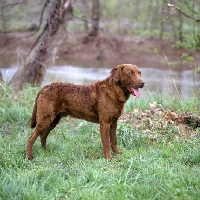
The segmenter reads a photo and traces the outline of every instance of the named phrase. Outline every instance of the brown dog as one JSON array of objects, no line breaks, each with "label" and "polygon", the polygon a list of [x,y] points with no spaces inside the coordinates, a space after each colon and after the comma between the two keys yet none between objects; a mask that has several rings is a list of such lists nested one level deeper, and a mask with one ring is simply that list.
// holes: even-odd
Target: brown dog
[{"label": "brown dog", "polygon": [[140,97],[140,93],[138,88],[143,88],[144,82],[141,77],[141,73],[135,65],[129,64],[122,64],[111,70],[111,75],[104,80],[92,84],[87,86],[76,85],[69,83],[53,83],[46,86],[41,89],[37,96],[34,107],[31,120],[31,128],[36,127],[34,132],[29,138],[26,152],[26,156],[29,160],[33,159],[32,152],[32,147],[38,136],[40,136],[42,148],[46,149],[46,139],[50,131],[55,128],[61,118],[69,115],[73,117],[86,120],[90,122],[99,123],[100,125],[100,132],[104,155],[106,159],[111,158],[110,147],[111,147],[115,154],[122,154],[119,150],[117,144],[116,131],[118,118],[121,116],[125,103],[131,94]]}]

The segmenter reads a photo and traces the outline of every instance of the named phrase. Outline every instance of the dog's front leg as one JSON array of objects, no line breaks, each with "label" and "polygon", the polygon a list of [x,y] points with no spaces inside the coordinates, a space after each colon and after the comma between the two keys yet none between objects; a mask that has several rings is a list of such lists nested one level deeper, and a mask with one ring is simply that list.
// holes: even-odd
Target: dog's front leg
[{"label": "dog's front leg", "polygon": [[109,123],[101,122],[100,125],[100,132],[101,138],[103,149],[105,159],[109,159],[111,158],[110,149],[111,146],[110,141],[110,125]]}]

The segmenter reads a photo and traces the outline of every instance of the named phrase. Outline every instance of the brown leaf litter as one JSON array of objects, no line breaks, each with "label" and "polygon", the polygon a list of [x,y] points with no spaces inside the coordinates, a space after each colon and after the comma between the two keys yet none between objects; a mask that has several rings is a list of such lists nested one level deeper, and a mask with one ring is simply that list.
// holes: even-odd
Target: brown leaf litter
[{"label": "brown leaf litter", "polygon": [[190,137],[198,136],[199,134],[198,128],[200,127],[200,117],[188,112],[186,112],[180,113],[169,110],[165,110],[162,106],[158,106],[156,102],[152,102],[154,103],[150,103],[150,107],[148,110],[142,111],[138,109],[136,109],[131,113],[126,113],[122,115],[119,121],[122,122],[126,123],[131,124],[134,130],[141,130],[152,138],[155,138],[166,135],[171,135],[175,137],[175,139],[178,139],[183,136]]}]

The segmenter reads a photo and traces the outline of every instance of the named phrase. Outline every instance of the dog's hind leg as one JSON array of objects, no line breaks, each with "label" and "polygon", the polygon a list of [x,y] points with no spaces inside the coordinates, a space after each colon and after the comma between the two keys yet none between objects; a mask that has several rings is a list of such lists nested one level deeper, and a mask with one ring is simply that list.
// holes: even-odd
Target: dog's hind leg
[{"label": "dog's hind leg", "polygon": [[37,121],[41,121],[41,123],[37,123],[36,126],[35,130],[34,131],[30,137],[29,136],[28,143],[26,151],[26,158],[30,160],[32,160],[33,159],[32,150],[33,145],[38,137],[40,135],[46,130],[50,127],[51,121],[50,123],[50,118],[48,117],[45,118],[47,119],[39,120]]},{"label": "dog's hind leg", "polygon": [[41,144],[43,148],[43,149],[47,149],[46,146],[46,141],[47,137],[51,130],[53,130],[59,122],[59,120],[62,118],[60,116],[56,116],[56,117],[47,129],[41,134],[40,133]]}]

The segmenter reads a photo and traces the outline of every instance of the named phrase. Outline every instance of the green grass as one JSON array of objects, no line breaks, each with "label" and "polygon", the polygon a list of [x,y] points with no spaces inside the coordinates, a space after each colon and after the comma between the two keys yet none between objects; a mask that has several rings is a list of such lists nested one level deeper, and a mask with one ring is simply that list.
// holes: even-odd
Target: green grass
[{"label": "green grass", "polygon": [[198,98],[199,97],[193,96],[183,100],[178,96],[168,96],[168,97],[153,93],[152,93],[147,92],[143,94],[141,98],[138,99],[134,97],[131,97],[126,104],[125,108],[125,112],[130,112],[137,108],[138,109],[144,110],[145,109],[149,109],[150,105],[150,103],[156,102],[157,103],[157,107],[161,107],[165,109],[168,109],[179,112],[191,112],[194,114],[200,114],[200,102]]},{"label": "green grass", "polygon": [[[47,139],[48,151],[42,150],[38,139],[33,148],[33,152],[35,157],[33,161],[29,161],[25,159],[25,150],[28,138],[32,131],[29,126],[29,120],[36,94],[39,88],[35,88],[25,87],[23,91],[18,94],[14,94],[10,87],[4,85],[0,90],[0,189],[0,199],[5,200],[23,199],[28,200],[60,199],[58,200],[71,199],[105,200],[114,199],[118,200],[127,199],[199,199],[200,193],[200,164],[199,137],[182,137],[176,140],[172,137],[164,135],[157,140],[154,140],[148,136],[142,128],[135,130],[128,124],[119,124],[118,134],[117,132],[119,147],[124,152],[122,156],[113,155],[113,159],[109,161],[104,160],[101,145],[98,125],[75,119],[67,118],[63,118],[57,128],[52,131]],[[193,102],[179,105],[175,105],[173,101],[171,103],[162,101],[161,97],[149,97],[147,93],[144,99],[131,99],[126,106],[126,111],[130,111],[136,108],[143,109],[148,109],[149,103],[156,100],[166,107],[175,109],[181,107],[180,109],[191,109],[195,100]],[[171,127],[171,132],[173,135],[173,127]],[[154,129],[154,134],[159,134]]]}]

